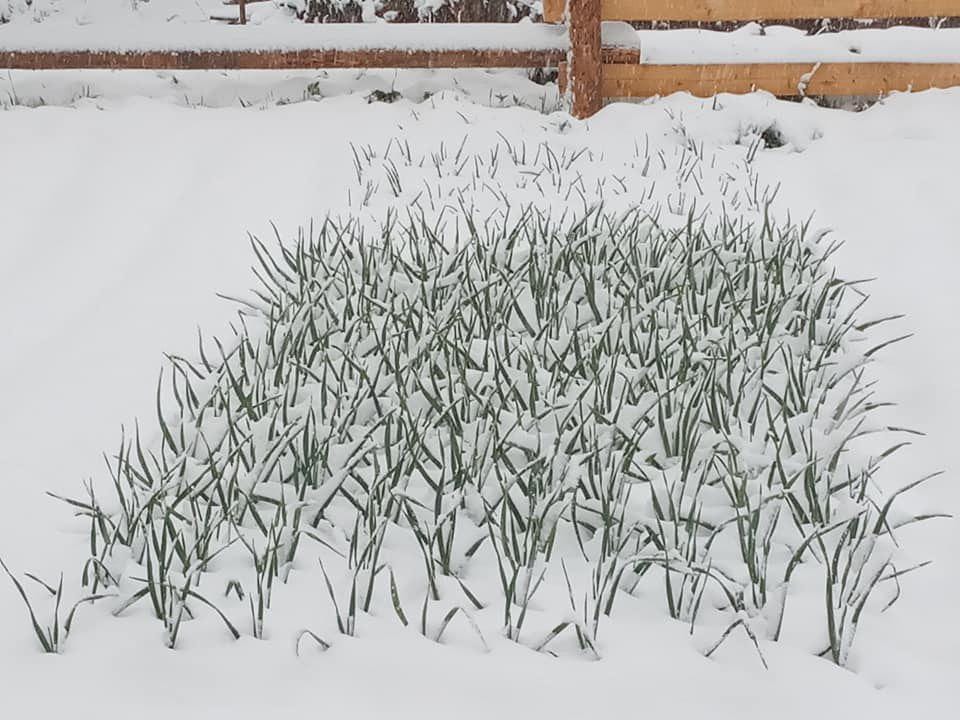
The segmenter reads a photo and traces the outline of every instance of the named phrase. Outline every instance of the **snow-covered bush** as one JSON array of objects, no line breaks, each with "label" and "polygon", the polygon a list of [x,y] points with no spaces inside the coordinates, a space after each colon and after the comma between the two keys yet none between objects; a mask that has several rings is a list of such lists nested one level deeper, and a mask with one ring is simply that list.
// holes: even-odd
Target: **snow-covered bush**
[{"label": "snow-covered bush", "polygon": [[82,24],[110,22],[136,15],[162,22],[178,19],[187,19],[204,22],[210,18],[210,11],[220,7],[218,0],[205,0],[206,6],[197,0],[0,0],[0,22],[8,22],[16,19],[38,21],[57,17]]},{"label": "snow-covered bush", "polygon": [[11,21],[15,17],[21,16],[28,17],[38,20],[42,19],[54,11],[58,3],[57,0],[0,0],[0,24]]},{"label": "snow-covered bush", "polygon": [[531,0],[283,0],[283,5],[292,9],[299,18],[307,22],[351,22],[370,21],[379,17],[394,22],[510,22],[527,17],[537,17],[541,14],[542,4]]},{"label": "snow-covered bush", "polygon": [[[369,22],[385,20],[392,22],[510,22],[541,15],[542,3],[532,0],[273,0],[272,5],[251,5],[248,11],[255,19],[265,10],[307,22]],[[0,0],[0,22],[7,22],[17,17],[41,20],[53,15],[73,16],[88,22],[120,17],[133,13],[161,21],[179,17],[201,22],[223,10],[219,2],[208,0],[203,4],[190,0],[60,0]]]}]

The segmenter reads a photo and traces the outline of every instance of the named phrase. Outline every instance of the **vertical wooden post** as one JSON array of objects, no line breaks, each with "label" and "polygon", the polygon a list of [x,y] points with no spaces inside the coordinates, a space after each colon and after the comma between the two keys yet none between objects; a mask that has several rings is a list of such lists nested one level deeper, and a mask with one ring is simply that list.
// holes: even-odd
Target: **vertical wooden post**
[{"label": "vertical wooden post", "polygon": [[247,20],[246,13],[246,0],[239,0],[239,20],[241,25],[245,25]]},{"label": "vertical wooden post", "polygon": [[600,0],[567,0],[567,18],[569,33],[570,49],[567,66],[568,77],[566,86],[572,97],[572,114],[579,119],[590,117],[602,108],[601,76],[602,70],[601,43],[601,13]]}]

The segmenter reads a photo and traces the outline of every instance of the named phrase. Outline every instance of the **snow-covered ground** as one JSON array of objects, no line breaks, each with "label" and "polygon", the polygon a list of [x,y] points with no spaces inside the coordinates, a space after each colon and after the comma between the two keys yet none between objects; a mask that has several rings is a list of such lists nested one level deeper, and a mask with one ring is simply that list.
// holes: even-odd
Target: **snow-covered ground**
[{"label": "snow-covered ground", "polygon": [[[82,479],[104,476],[101,453],[116,448],[119,426],[151,415],[161,353],[192,350],[197,329],[221,333],[236,307],[215,294],[242,295],[252,283],[247,235],[291,237],[309,219],[358,208],[352,145],[381,151],[396,137],[422,157],[447,147],[480,154],[506,145],[589,151],[576,167],[589,194],[625,183],[614,204],[634,203],[640,190],[669,202],[678,165],[700,156],[699,178],[729,177],[734,190],[779,185],[775,211],[830,227],[846,244],[835,261],[845,277],[872,277],[870,316],[906,313],[894,330],[917,335],[881,353],[875,372],[881,398],[897,401],[889,421],[928,433],[888,460],[885,481],[898,486],[939,468],[948,471],[904,500],[911,511],[958,511],[960,377],[953,368],[960,328],[956,269],[960,264],[960,209],[955,200],[955,173],[960,164],[960,89],[894,96],[860,114],[783,102],[761,94],[701,101],[680,96],[640,105],[614,104],[586,123],[521,108],[493,109],[442,91],[425,101],[367,104],[362,94],[277,106],[256,73],[239,79],[257,90],[254,107],[237,107],[218,81],[200,80],[229,107],[210,109],[171,102],[170,77],[156,81],[164,99],[126,98],[116,88],[57,107],[14,107],[0,113],[0,482],[0,553],[11,567],[50,579],[63,568],[75,575],[86,554],[84,530],[46,491],[76,496]],[[365,617],[357,639],[336,635],[326,594],[318,583],[278,588],[267,641],[229,641],[217,626],[190,627],[176,652],[164,648],[158,625],[143,613],[115,619],[99,609],[81,608],[65,655],[40,654],[15,589],[0,581],[0,704],[17,715],[86,717],[147,716],[258,717],[262,714],[349,713],[356,717],[574,717],[669,713],[672,717],[902,717],[906,712],[946,716],[957,703],[960,532],[955,521],[939,520],[903,530],[900,538],[912,557],[935,563],[904,578],[904,596],[890,611],[863,624],[850,670],[842,670],[789,642],[763,645],[770,669],[764,672],[747,640],[735,637],[708,661],[701,652],[708,641],[639,602],[626,608],[603,636],[601,661],[547,656],[494,637],[486,655],[465,641],[438,646],[388,616]],[[329,652],[294,654],[293,641],[305,618],[334,645]],[[520,168],[496,178],[518,201],[531,198]],[[630,164],[639,149],[664,162],[642,178]],[[757,148],[759,134],[773,125],[785,146]],[[22,98],[36,92],[35,77],[11,76]],[[516,92],[535,106],[536,89],[513,77]],[[702,202],[720,204],[707,182]]]}]

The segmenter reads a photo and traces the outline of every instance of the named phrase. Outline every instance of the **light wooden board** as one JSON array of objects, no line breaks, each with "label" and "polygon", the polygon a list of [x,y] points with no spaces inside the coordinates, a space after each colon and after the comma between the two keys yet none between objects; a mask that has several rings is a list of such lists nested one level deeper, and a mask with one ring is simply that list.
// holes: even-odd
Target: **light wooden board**
[{"label": "light wooden board", "polygon": [[[671,20],[684,21],[789,20],[819,18],[868,18],[960,17],[960,0],[601,0],[601,16],[603,20],[634,20],[638,21]],[[561,22],[566,0],[544,0],[544,17],[549,22]]]},{"label": "light wooden board", "polygon": [[834,96],[878,96],[894,91],[912,91],[960,86],[960,64],[919,63],[826,63],[818,65],[789,63],[763,64],[693,65],[659,65],[655,64],[603,65],[602,90],[604,97],[650,97],[684,91],[700,97],[708,97],[718,93],[743,93],[762,90],[781,96],[813,95]]},{"label": "light wooden board", "polygon": [[566,8],[566,0],[543,0],[543,17],[545,22],[554,23],[564,22],[563,16]]}]

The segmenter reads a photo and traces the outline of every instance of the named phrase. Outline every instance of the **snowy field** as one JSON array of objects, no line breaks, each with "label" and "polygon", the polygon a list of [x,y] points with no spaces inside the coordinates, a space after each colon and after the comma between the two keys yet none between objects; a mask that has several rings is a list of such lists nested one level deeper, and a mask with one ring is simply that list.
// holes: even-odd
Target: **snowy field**
[{"label": "snowy field", "polygon": [[[0,90],[0,315],[4,336],[0,358],[0,479],[0,556],[16,573],[31,572],[50,582],[62,569],[73,588],[88,552],[88,526],[45,492],[79,497],[84,479],[108,482],[101,453],[116,451],[120,427],[140,418],[147,445],[160,442],[154,417],[156,380],[165,353],[195,353],[197,330],[226,338],[238,306],[218,296],[249,297],[254,259],[246,234],[290,241],[312,220],[351,215],[373,228],[388,211],[403,211],[432,197],[441,206],[466,191],[486,213],[502,200],[572,213],[602,198],[611,212],[646,203],[677,215],[768,206],[775,218],[807,219],[845,243],[831,261],[844,279],[871,279],[866,317],[906,316],[883,327],[878,339],[915,335],[878,353],[870,367],[887,424],[926,432],[887,460],[878,481],[888,492],[937,470],[946,472],[902,497],[905,514],[960,511],[957,485],[960,378],[954,367],[960,329],[956,268],[960,265],[960,217],[955,178],[960,162],[960,89],[895,96],[859,113],[779,101],[762,94],[702,101],[680,96],[643,104],[613,104],[585,123],[555,111],[556,96],[515,76],[478,73],[332,74],[321,80],[292,76],[279,84],[255,72],[224,82],[218,73],[187,78],[148,73],[122,80],[154,97],[136,97],[103,75],[11,75]],[[889,611],[865,616],[846,669],[816,656],[818,639],[803,619],[822,613],[815,594],[791,598],[784,642],[760,640],[766,671],[747,635],[735,632],[708,660],[704,655],[725,627],[709,623],[691,636],[688,623],[670,619],[651,597],[620,596],[615,614],[601,624],[595,661],[560,636],[556,658],[497,635],[498,612],[479,611],[486,653],[467,623],[453,622],[442,645],[397,622],[389,602],[359,617],[356,638],[341,634],[310,546],[289,585],[277,585],[262,640],[251,638],[249,611],[238,601],[227,610],[243,637],[234,642],[211,612],[185,624],[175,652],[165,648],[162,627],[142,605],[111,618],[106,601],[80,609],[64,654],[41,654],[14,585],[0,581],[0,684],[5,709],[29,716],[253,717],[321,712],[362,717],[615,717],[639,714],[758,718],[946,716],[957,703],[960,532],[955,520],[938,519],[904,528],[897,535],[909,560],[934,562],[902,578],[903,596]],[[489,159],[494,152],[504,159],[481,188],[453,157]],[[395,86],[405,98],[391,104],[366,102],[364,93]],[[295,653],[297,633],[306,627],[332,645],[323,653],[307,638]],[[495,564],[467,580],[484,589],[497,585]],[[531,623],[548,623],[552,587]],[[407,158],[437,159],[437,179]],[[530,176],[545,163],[554,169],[542,187]],[[420,597],[406,594],[407,614],[419,618]],[[361,93],[337,97],[344,85],[360,82]],[[565,162],[543,161],[546,146]],[[409,592],[410,575],[400,575],[402,596]]]}]

